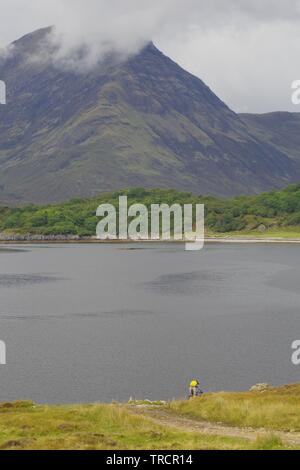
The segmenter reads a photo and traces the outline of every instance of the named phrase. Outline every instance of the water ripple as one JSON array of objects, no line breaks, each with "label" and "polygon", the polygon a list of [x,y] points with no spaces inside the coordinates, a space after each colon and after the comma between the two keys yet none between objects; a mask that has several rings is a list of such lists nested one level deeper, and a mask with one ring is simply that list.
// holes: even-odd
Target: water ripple
[{"label": "water ripple", "polygon": [[58,277],[53,275],[46,275],[41,273],[39,274],[0,274],[0,288],[14,288],[25,287],[33,285],[39,285],[43,283],[52,282],[57,281],[62,279]]},{"label": "water ripple", "polygon": [[202,271],[162,275],[152,281],[142,284],[146,288],[152,290],[164,295],[195,295],[200,292],[210,293],[215,292],[216,286],[217,284],[219,289],[220,285],[227,277],[222,273],[216,273],[215,271]]}]

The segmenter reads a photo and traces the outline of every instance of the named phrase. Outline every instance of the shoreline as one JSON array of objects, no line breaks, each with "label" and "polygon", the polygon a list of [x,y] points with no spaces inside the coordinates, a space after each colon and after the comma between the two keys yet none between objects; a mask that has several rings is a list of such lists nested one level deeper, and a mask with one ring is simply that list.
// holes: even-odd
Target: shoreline
[{"label": "shoreline", "polygon": [[[27,237],[17,236],[15,237],[8,237],[4,239],[0,239],[0,245],[17,245],[48,244],[94,244],[105,245],[105,244],[114,245],[150,244],[156,245],[161,244],[179,245],[187,243],[186,241],[162,240],[99,240],[95,238],[82,238],[54,237]],[[212,244],[216,243],[221,244],[294,244],[300,244],[300,238],[286,238],[278,237],[254,238],[244,237],[246,238],[238,237],[209,237],[204,240],[204,244]]]}]

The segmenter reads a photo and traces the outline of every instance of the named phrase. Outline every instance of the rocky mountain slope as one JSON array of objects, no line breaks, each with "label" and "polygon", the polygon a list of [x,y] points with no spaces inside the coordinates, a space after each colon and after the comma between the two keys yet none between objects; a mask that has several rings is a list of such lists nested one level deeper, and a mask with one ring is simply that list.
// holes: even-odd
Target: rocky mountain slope
[{"label": "rocky mountain slope", "polygon": [[247,125],[250,131],[254,136],[267,142],[278,149],[280,151],[288,155],[297,161],[300,161],[300,113],[277,112],[258,115],[256,114],[241,114],[240,116]]}]

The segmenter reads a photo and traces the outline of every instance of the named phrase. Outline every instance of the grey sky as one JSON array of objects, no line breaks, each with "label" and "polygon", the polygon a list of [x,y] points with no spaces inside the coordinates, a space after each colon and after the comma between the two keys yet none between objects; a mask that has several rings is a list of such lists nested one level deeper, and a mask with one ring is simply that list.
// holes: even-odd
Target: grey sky
[{"label": "grey sky", "polygon": [[0,46],[4,46],[15,39],[37,28],[53,24],[57,25],[57,37],[60,42],[60,56],[66,58],[72,57],[72,52],[83,42],[89,47],[89,54],[87,61],[88,66],[92,66],[106,48],[111,46],[124,52],[134,52],[146,42],[152,39],[160,49],[184,67],[201,78],[229,105],[236,111],[263,112],[278,110],[300,111],[300,109],[291,103],[291,82],[300,78],[300,0],[34,0],[0,0]]}]

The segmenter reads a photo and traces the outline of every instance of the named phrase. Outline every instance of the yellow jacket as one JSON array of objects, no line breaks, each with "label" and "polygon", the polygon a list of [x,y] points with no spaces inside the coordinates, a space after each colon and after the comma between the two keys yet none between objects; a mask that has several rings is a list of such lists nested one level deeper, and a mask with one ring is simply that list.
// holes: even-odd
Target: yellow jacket
[{"label": "yellow jacket", "polygon": [[197,387],[199,384],[200,383],[196,380],[192,380],[190,384],[190,387]]}]

